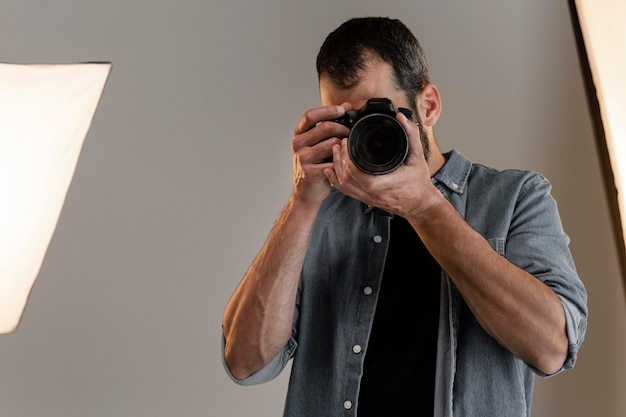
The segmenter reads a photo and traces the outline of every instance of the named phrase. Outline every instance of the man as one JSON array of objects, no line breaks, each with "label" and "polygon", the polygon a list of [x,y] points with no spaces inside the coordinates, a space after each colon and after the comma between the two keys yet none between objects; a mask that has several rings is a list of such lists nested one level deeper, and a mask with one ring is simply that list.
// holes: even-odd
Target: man
[{"label": "man", "polygon": [[[223,319],[225,367],[233,379],[243,385],[261,383],[273,378],[294,358],[284,416],[384,416],[405,415],[475,417],[529,416],[534,373],[547,377],[573,366],[586,329],[586,292],[576,272],[548,182],[538,173],[509,170],[501,172],[469,161],[457,151],[441,154],[432,131],[442,109],[438,90],[429,80],[425,58],[417,40],[401,22],[385,18],[358,18],[346,22],[328,36],[319,53],[317,63],[322,107],[306,111],[293,133],[294,190],[266,242],[229,301]],[[401,167],[386,175],[370,175],[358,169],[349,157],[347,146],[348,127],[334,121],[350,110],[362,109],[370,98],[388,97],[396,108],[411,108],[414,122],[401,113],[395,117],[409,136],[409,154]]]}]

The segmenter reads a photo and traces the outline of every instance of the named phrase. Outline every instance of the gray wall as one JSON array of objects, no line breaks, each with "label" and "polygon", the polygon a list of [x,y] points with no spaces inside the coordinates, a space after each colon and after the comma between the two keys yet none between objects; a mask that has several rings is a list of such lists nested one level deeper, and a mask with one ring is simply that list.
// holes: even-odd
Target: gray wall
[{"label": "gray wall", "polygon": [[33,416],[277,416],[281,413],[287,374],[262,387],[242,388],[231,383],[222,370],[219,347],[221,313],[229,295],[264,240],[291,187],[290,139],[293,128],[303,110],[318,105],[314,55],[326,34],[344,20],[355,15],[385,15],[402,18],[420,38],[429,56],[433,80],[441,90],[445,110],[436,131],[442,149],[458,148],[472,159],[500,168],[510,167],[539,170],[551,180],[579,271],[589,290],[591,314],[588,335],[576,369],[551,379],[538,381],[534,405],[535,417],[618,417],[626,414],[626,349],[624,296],[597,153],[593,139],[566,1],[367,1],[345,0],[192,1],[3,0],[0,4],[0,60],[19,63],[109,60],[115,65],[87,140],[55,235],[17,334],[0,337],[0,416]]}]

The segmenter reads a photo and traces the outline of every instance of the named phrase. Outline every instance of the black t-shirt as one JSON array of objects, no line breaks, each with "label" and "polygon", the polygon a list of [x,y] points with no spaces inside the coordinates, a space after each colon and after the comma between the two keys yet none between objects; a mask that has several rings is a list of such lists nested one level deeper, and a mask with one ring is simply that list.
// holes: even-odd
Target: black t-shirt
[{"label": "black t-shirt", "polygon": [[372,329],[367,348],[358,404],[358,417],[413,416],[433,416],[436,358],[438,331],[441,270],[408,222],[397,216],[392,219],[390,244]]}]

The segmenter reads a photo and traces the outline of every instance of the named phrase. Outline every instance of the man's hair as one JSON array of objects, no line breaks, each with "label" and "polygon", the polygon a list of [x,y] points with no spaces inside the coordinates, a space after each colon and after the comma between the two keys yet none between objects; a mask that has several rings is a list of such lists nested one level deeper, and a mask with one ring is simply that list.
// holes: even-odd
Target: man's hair
[{"label": "man's hair", "polygon": [[363,17],[349,20],[339,26],[336,30],[329,34],[321,47],[317,57],[317,67],[318,77],[327,76],[340,88],[351,88],[360,82],[362,73],[368,63],[373,59],[379,59],[391,65],[394,72],[394,82],[397,88],[404,93],[411,106],[415,106],[415,99],[422,89],[429,81],[427,62],[422,48],[417,39],[403,23],[396,19],[391,19],[383,17]]}]

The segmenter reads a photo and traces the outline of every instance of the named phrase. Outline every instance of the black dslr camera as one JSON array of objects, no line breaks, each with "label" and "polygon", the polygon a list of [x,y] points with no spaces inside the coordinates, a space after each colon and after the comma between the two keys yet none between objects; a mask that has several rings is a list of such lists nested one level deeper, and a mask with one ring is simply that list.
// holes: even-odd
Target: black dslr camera
[{"label": "black dslr camera", "polygon": [[[343,117],[333,120],[351,129],[348,138],[348,149],[350,158],[357,168],[366,173],[374,175],[380,175],[390,173],[402,165],[408,153],[409,145],[408,135],[402,126],[395,118],[396,114],[391,100],[384,98],[373,98],[368,100],[365,106],[360,110],[346,112]],[[399,108],[398,111],[404,114],[408,119],[412,120],[412,111],[405,108]]]}]

